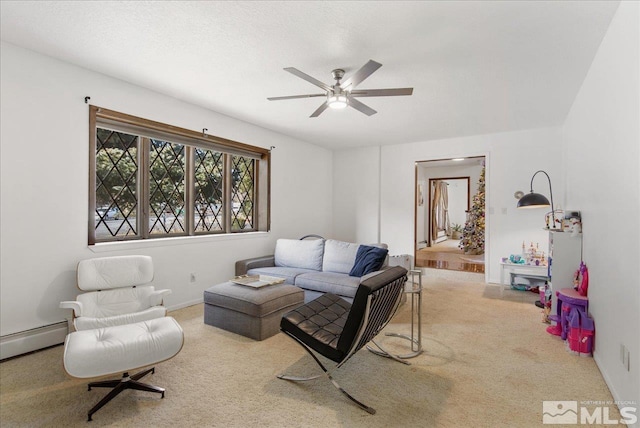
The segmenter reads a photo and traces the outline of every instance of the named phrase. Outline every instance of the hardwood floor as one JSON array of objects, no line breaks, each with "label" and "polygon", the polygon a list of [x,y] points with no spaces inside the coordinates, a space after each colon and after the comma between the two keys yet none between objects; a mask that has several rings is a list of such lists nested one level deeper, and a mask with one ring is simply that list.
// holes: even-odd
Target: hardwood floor
[{"label": "hardwood floor", "polygon": [[465,255],[462,250],[458,247],[459,240],[446,240],[433,246],[418,250],[416,254],[415,263],[416,267],[424,267],[478,273],[485,273],[484,259],[484,255]]}]

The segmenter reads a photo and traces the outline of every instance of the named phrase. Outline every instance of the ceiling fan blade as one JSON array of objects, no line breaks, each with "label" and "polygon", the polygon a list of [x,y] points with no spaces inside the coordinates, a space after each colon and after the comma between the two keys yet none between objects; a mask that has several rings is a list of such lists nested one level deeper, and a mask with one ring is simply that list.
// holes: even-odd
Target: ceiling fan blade
[{"label": "ceiling fan blade", "polygon": [[349,97],[349,105],[359,111],[367,115],[368,116],[370,116],[377,113],[378,112],[363,103],[359,101],[354,98]]},{"label": "ceiling fan blade", "polygon": [[285,96],[277,97],[268,97],[267,99],[271,101],[277,100],[298,99],[302,98],[321,97],[326,97],[326,94],[308,94],[304,95]]},{"label": "ceiling fan blade", "polygon": [[412,95],[413,88],[393,88],[389,89],[383,89],[361,90],[354,90],[349,93],[353,97],[367,97],[390,96],[397,96]]},{"label": "ceiling fan blade", "polygon": [[319,108],[314,111],[310,117],[317,117],[325,110],[329,107],[329,103],[328,102],[324,102]]},{"label": "ceiling fan blade", "polygon": [[374,72],[383,65],[373,60],[370,60],[362,67],[346,80],[340,84],[341,89],[346,89],[350,87],[354,88],[363,81],[367,78]]},{"label": "ceiling fan blade", "polygon": [[332,88],[328,85],[308,75],[293,67],[288,67],[283,69],[289,72],[327,91],[332,91]]}]

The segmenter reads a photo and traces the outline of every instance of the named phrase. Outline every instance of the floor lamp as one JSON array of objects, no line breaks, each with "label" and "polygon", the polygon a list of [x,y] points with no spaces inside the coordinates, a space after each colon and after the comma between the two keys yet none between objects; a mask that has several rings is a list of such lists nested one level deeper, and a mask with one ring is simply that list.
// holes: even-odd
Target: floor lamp
[{"label": "floor lamp", "polygon": [[[551,182],[549,175],[544,170],[540,170],[535,172],[531,179],[530,193],[525,195],[520,198],[517,204],[517,208],[538,208],[551,206],[551,226],[547,225],[549,229],[555,229],[555,214]],[[543,173],[547,178],[549,184],[551,203],[549,201],[544,195],[533,192],[533,180],[538,173]]]}]

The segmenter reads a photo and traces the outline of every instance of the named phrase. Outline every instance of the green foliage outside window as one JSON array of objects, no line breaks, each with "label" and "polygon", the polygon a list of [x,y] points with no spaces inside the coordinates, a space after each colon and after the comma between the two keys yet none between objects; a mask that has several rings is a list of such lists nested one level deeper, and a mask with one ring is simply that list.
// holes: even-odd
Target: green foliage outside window
[{"label": "green foliage outside window", "polygon": [[[148,174],[148,232],[153,235],[161,235],[187,232],[186,216],[191,213],[195,232],[211,233],[225,231],[224,215],[229,215],[231,231],[249,230],[255,227],[253,211],[254,199],[255,160],[240,156],[230,155],[231,212],[224,213],[224,187],[225,173],[223,153],[195,147],[187,152],[187,146],[155,139],[144,139],[134,135],[98,128],[96,150],[95,234],[98,240],[139,234],[137,223],[140,193],[138,187],[141,174]],[[145,140],[148,153],[148,171],[140,171],[139,166],[138,152]],[[194,207],[186,207],[186,190],[188,185],[194,185]],[[186,177],[188,152],[193,156],[194,172],[193,177]]]}]

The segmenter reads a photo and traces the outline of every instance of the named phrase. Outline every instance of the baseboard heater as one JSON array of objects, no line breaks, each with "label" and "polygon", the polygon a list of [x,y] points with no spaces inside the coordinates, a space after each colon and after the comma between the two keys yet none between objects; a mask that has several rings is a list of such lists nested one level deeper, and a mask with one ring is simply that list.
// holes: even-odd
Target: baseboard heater
[{"label": "baseboard heater", "polygon": [[55,345],[63,343],[68,332],[68,321],[63,321],[57,323],[3,336],[0,337],[0,360],[2,360]]}]

